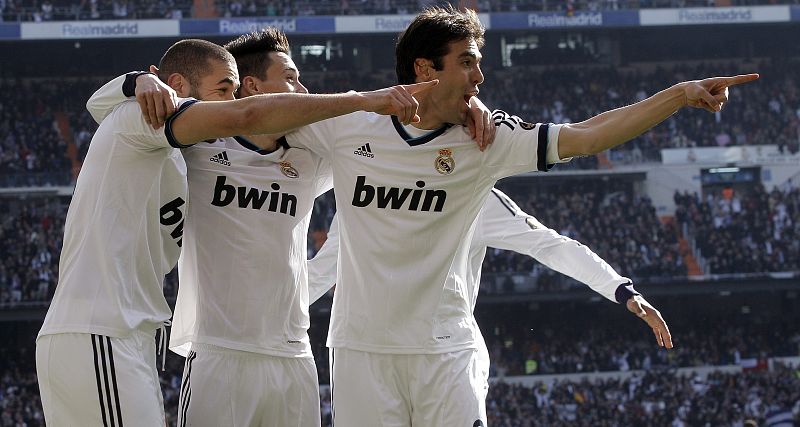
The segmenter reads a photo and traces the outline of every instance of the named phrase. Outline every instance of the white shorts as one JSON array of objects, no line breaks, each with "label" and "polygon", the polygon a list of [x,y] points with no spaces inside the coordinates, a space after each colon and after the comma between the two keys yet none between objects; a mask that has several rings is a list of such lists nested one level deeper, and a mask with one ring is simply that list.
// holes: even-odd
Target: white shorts
[{"label": "white shorts", "polygon": [[156,366],[155,335],[136,331],[128,338],[119,338],[81,333],[67,333],[40,336],[36,342],[36,361],[38,381],[46,425],[53,427],[68,426],[81,427],[136,426],[149,427],[165,425],[164,406]]},{"label": "white shorts", "polygon": [[371,353],[342,348],[333,348],[330,357],[332,405],[334,427],[437,427],[441,426],[478,427],[487,425],[485,401],[488,390],[488,376],[489,362],[487,353],[473,349],[440,354],[406,355]]},{"label": "white shorts", "polygon": [[320,405],[317,372],[313,358],[301,358],[281,357],[226,349],[214,346],[194,344],[186,359],[178,408],[178,427],[276,427],[320,427]]}]

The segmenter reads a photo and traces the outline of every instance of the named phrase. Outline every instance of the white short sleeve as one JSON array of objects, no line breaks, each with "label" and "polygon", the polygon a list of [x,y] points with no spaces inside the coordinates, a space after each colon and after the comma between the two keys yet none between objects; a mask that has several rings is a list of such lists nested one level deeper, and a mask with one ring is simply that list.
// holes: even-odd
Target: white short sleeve
[{"label": "white short sleeve", "polygon": [[499,179],[503,177],[525,172],[536,171],[546,171],[561,160],[558,157],[558,138],[561,125],[541,123],[533,124],[500,110],[494,110],[493,117],[497,130],[495,143],[487,149],[485,153],[488,157],[485,165],[492,170],[492,175]]},{"label": "white short sleeve", "polygon": [[336,128],[337,122],[336,118],[332,118],[301,127],[293,131],[285,136],[286,142],[293,147],[305,148],[329,161],[332,153],[336,138]]},{"label": "white short sleeve", "polygon": [[184,148],[185,146],[179,144],[172,135],[172,122],[197,101],[193,99],[182,99],[176,112],[166,121],[165,126],[154,130],[150,124],[146,124],[139,105],[135,100],[124,101],[104,120],[103,124],[109,123],[113,128],[115,133],[120,136],[120,140],[135,148],[145,150],[168,148]]}]

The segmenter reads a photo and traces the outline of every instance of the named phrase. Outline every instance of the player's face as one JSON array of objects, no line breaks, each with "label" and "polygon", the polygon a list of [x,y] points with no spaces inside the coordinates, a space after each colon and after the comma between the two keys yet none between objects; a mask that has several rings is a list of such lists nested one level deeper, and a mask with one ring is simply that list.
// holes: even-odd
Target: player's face
[{"label": "player's face", "polygon": [[270,52],[269,57],[271,62],[266,72],[266,80],[260,82],[259,88],[262,93],[308,93],[307,89],[300,81],[299,71],[291,58],[287,54],[280,52]]},{"label": "player's face", "polygon": [[433,79],[439,79],[439,84],[432,88],[429,97],[431,101],[435,102],[437,112],[445,122],[461,124],[466,121],[470,98],[477,95],[479,91],[478,86],[483,82],[484,77],[480,67],[482,56],[474,39],[470,38],[450,43],[448,54],[443,57],[442,70],[433,72]]},{"label": "player's face", "polygon": [[199,79],[197,86],[193,88],[191,96],[197,99],[205,101],[216,101],[233,100],[235,92],[239,85],[238,71],[235,65],[226,61],[222,61],[212,60],[210,72]]}]

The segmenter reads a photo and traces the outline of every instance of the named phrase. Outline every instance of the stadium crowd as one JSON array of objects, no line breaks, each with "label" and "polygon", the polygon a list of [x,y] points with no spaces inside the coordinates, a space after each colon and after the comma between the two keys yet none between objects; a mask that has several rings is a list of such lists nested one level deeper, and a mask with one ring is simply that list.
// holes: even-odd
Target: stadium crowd
[{"label": "stadium crowd", "polygon": [[[562,303],[541,303],[536,311],[507,305],[501,312],[491,305],[478,309],[476,316],[481,327],[492,361],[490,376],[502,378],[506,376],[665,369],[726,365],[743,365],[772,357],[800,357],[800,315],[793,313],[783,318],[773,312],[779,309],[752,301],[743,301],[724,309],[728,301],[708,297],[705,301],[716,306],[711,308],[699,306],[697,301],[662,299],[657,301],[666,317],[675,341],[675,348],[668,351],[655,346],[647,328],[635,321],[624,307],[603,303],[594,305]],[[586,319],[595,319],[589,327]]]},{"label": "stadium crowd", "polygon": [[[679,242],[680,228],[687,227],[689,239],[694,239],[710,274],[754,273],[800,271],[800,188],[793,186],[767,193],[761,186],[727,199],[718,194],[709,194],[703,199],[696,195],[675,194],[677,209],[674,221],[661,222],[651,201],[633,190],[633,183],[620,180],[600,180],[572,178],[555,182],[549,178],[527,181],[512,181],[500,186],[525,211],[534,215],[545,225],[564,235],[584,243],[622,274],[635,280],[657,281],[686,277],[688,268]],[[19,198],[18,208],[3,210],[0,224],[0,305],[11,305],[23,302],[43,303],[50,300],[55,283],[67,198],[45,197],[29,203]],[[483,294],[556,292],[582,286],[525,255],[489,248],[483,267]],[[319,199],[315,205],[309,232],[309,258],[313,256],[325,240],[328,227],[335,211],[335,203],[332,192]],[[177,291],[177,279],[174,274],[167,277],[164,294],[174,297]]]},{"label": "stadium crowd", "polygon": [[[18,305],[24,302],[37,302],[41,303],[51,300],[57,279],[57,269],[63,235],[63,226],[67,208],[56,199],[38,198],[34,203],[18,203],[13,206],[4,204],[0,215],[0,307]],[[13,211],[7,208],[12,207]]]},{"label": "stadium crowd", "polygon": [[644,161],[661,161],[660,150],[666,148],[768,144],[777,144],[785,151],[795,153],[800,149],[800,87],[790,71],[795,66],[778,60],[756,64],[746,62],[687,65],[659,68],[652,70],[573,67],[551,67],[536,73],[529,67],[516,67],[495,71],[495,75],[481,87],[487,103],[526,118],[533,118],[537,121],[558,123],[580,121],[607,110],[639,101],[653,94],[646,88],[662,88],[693,76],[733,74],[755,70],[780,78],[761,80],[758,85],[737,88],[731,92],[731,101],[721,113],[712,114],[699,110],[682,111],[659,126],[608,154],[613,163],[640,163]]},{"label": "stadium crowd", "polygon": [[[495,427],[564,426],[594,427],[599,426],[669,426],[676,427],[695,426],[742,427],[749,420],[752,426],[794,425],[800,418],[800,372],[787,367],[779,366],[771,372],[737,373],[713,372],[704,378],[699,375],[681,376],[669,371],[652,371],[626,379],[607,379],[594,382],[563,380],[550,384],[540,383],[531,387],[500,382],[490,387],[487,402],[488,424]],[[777,419],[789,420],[786,424],[776,424]]]},{"label": "stadium crowd", "polygon": [[4,361],[0,367],[0,427],[25,427],[44,426],[44,421],[36,375],[34,360],[34,348],[32,342],[17,343],[20,345],[9,345],[10,341],[5,341],[0,348],[0,360]]},{"label": "stadium crowd", "polygon": [[[181,19],[185,18],[228,17],[339,15],[412,14],[428,6],[452,3],[457,5],[462,2],[439,0],[324,0],[320,1],[260,0],[217,0],[209,11],[198,12],[194,10],[192,0],[44,0],[28,2],[20,0],[2,0],[0,4],[0,17],[5,21],[29,21],[38,22],[47,21],[117,19]],[[570,0],[566,1],[530,0],[479,0],[465,3],[481,12],[523,12],[536,11],[573,13],[578,11],[599,12],[597,11],[649,8],[713,7],[718,3],[713,0]],[[733,6],[771,5],[776,4],[798,4],[797,0],[734,0],[728,3]]]},{"label": "stadium crowd", "polygon": [[0,5],[0,21],[19,21],[38,22],[55,21],[129,19],[178,19],[191,17],[192,0],[46,0],[28,1],[18,0],[1,0]]},{"label": "stadium crowd", "polygon": [[43,186],[59,184],[68,184],[71,165],[67,157],[67,146],[58,129],[55,114],[59,111],[76,109],[74,105],[64,105],[63,96],[68,92],[55,80],[40,81],[28,80],[0,80],[0,90],[5,94],[0,101],[0,180],[0,187],[12,187]]},{"label": "stadium crowd", "polygon": [[[765,79],[756,86],[745,86],[732,92],[732,98],[747,98],[749,102],[733,102],[719,115],[697,110],[682,112],[640,137],[606,154],[611,163],[600,164],[596,156],[575,159],[570,163],[559,165],[558,169],[591,169],[611,167],[616,164],[637,164],[660,161],[662,148],[766,144],[777,144],[784,153],[800,152],[800,88],[793,72],[793,63],[776,60],[752,68],[728,64],[663,67],[648,73],[642,70],[616,71],[606,67],[588,69],[565,66],[541,70],[530,65],[495,71],[482,87],[481,96],[489,107],[500,108],[529,120],[554,123],[579,121],[605,110],[640,100],[650,95],[643,87],[645,81],[649,87],[660,87],[697,75],[728,74],[755,69],[781,78]],[[0,102],[0,187],[13,187],[69,184],[73,177],[73,161],[77,166],[82,160],[96,125],[84,108],[85,98],[106,79],[57,80],[51,79],[0,79],[0,87],[6,94]],[[385,71],[367,74],[344,72],[310,72],[303,75],[307,86],[315,92],[336,92],[357,88],[370,89],[392,84],[393,72]]]},{"label": "stadium crowd", "polygon": [[[800,151],[800,85],[793,72],[797,65],[793,62],[779,59],[757,62],[741,58],[736,61],[677,65],[666,64],[652,69],[641,67],[573,66],[567,65],[576,55],[567,49],[555,54],[542,47],[511,56],[521,59],[513,67],[485,70],[486,79],[481,88],[480,98],[491,108],[498,108],[532,121],[560,123],[581,121],[605,111],[639,101],[652,95],[648,88],[662,88],[695,76],[726,75],[756,71],[774,77],[762,80],[756,85],[738,87],[731,91],[731,101],[721,113],[713,114],[700,110],[685,110],[671,117],[664,123],[636,139],[610,151],[609,157],[613,164],[624,164],[661,161],[660,149],[694,147],[775,144],[784,152],[793,153]],[[364,88],[383,87],[394,82],[394,73],[387,71],[365,74],[349,70],[310,74],[304,77],[310,90],[320,92],[346,91],[355,87]],[[575,160],[558,168],[594,169],[598,167],[597,161],[592,158]],[[582,63],[593,63],[594,59]]]},{"label": "stadium crowd", "polygon": [[[715,371],[705,377],[698,375],[677,375],[675,370],[656,366],[623,379],[617,377],[593,381],[563,377],[553,381],[537,381],[532,385],[514,385],[499,378],[490,385],[487,406],[489,425],[502,427],[557,426],[638,426],[651,425],[680,427],[689,426],[720,426],[741,427],[745,419],[751,419],[764,426],[768,426],[767,418],[781,416],[800,422],[800,369],[785,367],[776,363],[771,372],[762,366],[755,370],[738,373]],[[19,342],[22,334],[11,332],[16,338],[6,339],[0,349],[0,359],[5,361],[0,369],[0,427],[38,427],[44,424],[33,362],[33,342]],[[176,425],[183,359],[170,353],[160,379],[169,427]],[[331,426],[330,388],[324,386],[320,389],[322,426]],[[327,384],[327,373],[320,372],[321,384]]]},{"label": "stadium crowd", "polygon": [[[687,269],[679,249],[678,231],[673,223],[661,223],[649,198],[634,191],[630,182],[611,180],[581,179],[559,180],[533,180],[526,185],[520,183],[500,186],[523,210],[535,216],[543,224],[586,245],[607,261],[619,272],[632,278],[686,277]],[[542,291],[559,283],[536,262],[530,257],[507,251],[489,249],[483,268],[483,273],[518,273],[527,272],[532,276],[540,279]],[[504,289],[487,289],[488,292],[502,292]]]},{"label": "stadium crowd", "polygon": [[675,194],[676,218],[679,223],[687,226],[694,237],[711,274],[748,273],[797,271],[800,267],[800,190],[796,187],[776,188],[769,193],[760,185],[751,189],[736,191],[732,189],[706,194],[704,198],[696,194]]}]

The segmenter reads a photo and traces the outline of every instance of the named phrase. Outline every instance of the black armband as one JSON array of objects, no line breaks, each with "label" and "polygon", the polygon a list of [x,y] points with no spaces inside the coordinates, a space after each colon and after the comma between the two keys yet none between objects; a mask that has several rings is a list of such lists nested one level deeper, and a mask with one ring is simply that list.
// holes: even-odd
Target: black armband
[{"label": "black armband", "polygon": [[615,292],[615,298],[617,302],[621,304],[625,304],[632,296],[642,295],[636,291],[633,286],[633,283],[629,281],[630,282],[624,283],[619,285]]},{"label": "black armband", "polygon": [[131,97],[135,96],[136,80],[140,75],[147,74],[151,74],[155,75],[154,73],[147,71],[137,71],[133,72],[127,73],[122,88],[123,95],[127,97]]}]

